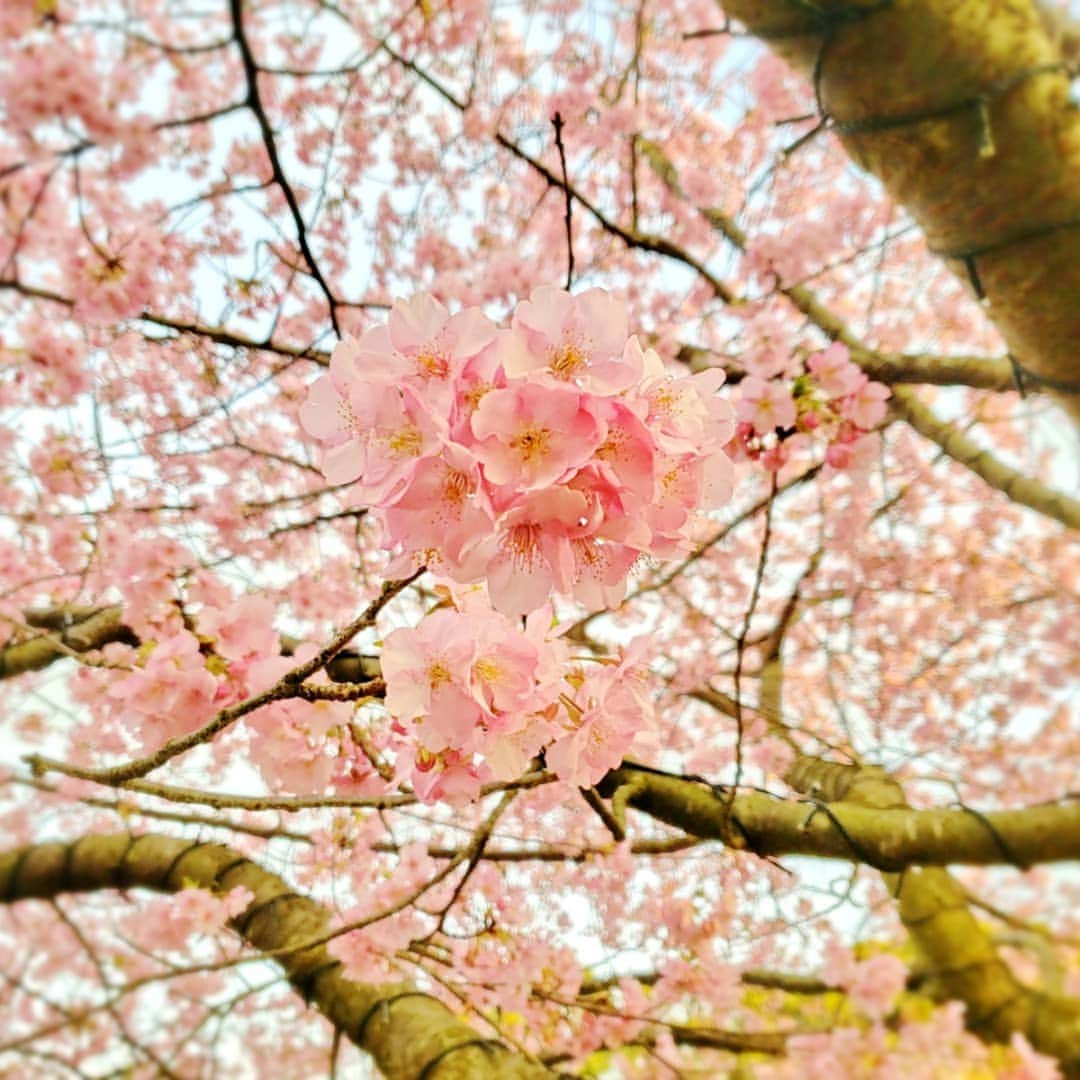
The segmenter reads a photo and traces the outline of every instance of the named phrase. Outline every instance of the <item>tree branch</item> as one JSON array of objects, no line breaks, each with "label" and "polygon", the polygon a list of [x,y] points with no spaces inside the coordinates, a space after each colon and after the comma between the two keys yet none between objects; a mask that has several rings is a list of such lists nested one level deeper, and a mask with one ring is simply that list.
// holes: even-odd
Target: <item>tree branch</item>
[{"label": "tree branch", "polygon": [[694,836],[718,840],[733,848],[747,850],[762,856],[801,855],[849,860],[894,873],[914,865],[1032,865],[1080,858],[1080,800],[985,813],[963,809],[923,810],[871,807],[852,801],[831,802],[823,791],[819,801],[794,802],[755,792],[725,799],[723,791],[694,780],[627,763],[607,775],[597,788],[617,806],[632,807]]},{"label": "tree branch", "polygon": [[321,271],[309,244],[308,231],[294,191],[285,174],[277,150],[275,137],[258,89],[258,68],[243,26],[243,0],[229,0],[234,36],[240,52],[247,86],[246,102],[256,117],[275,181],[283,193],[295,225],[298,244],[313,277],[323,293],[328,305],[330,318],[336,337],[342,337],[337,315],[338,302]]},{"label": "tree branch", "polygon": [[[1008,1041],[1017,1030],[1023,1033],[1036,1049],[1059,1059],[1070,1077],[1080,1072],[1080,999],[1037,991],[1019,982],[999,953],[991,937],[972,915],[966,890],[947,871],[939,867],[913,867],[898,875],[885,874],[885,883],[897,899],[900,916],[921,956],[926,976],[922,989],[941,1000],[958,999],[966,1003],[965,1024],[983,1039]],[[902,785],[879,768],[840,764],[802,757],[785,777],[796,789],[871,807],[907,808]],[[967,811],[989,831],[994,831],[992,816]],[[1007,837],[995,833],[995,842],[1003,852],[1009,849]],[[1016,812],[1025,815],[1042,807]],[[1077,840],[1075,822],[1071,827]]]},{"label": "tree branch", "polygon": [[[984,481],[1016,502],[1074,528],[1080,527],[1080,502],[1012,469],[979,447],[954,427],[936,419],[908,388],[894,386],[892,400],[895,412],[922,434],[936,443],[952,458],[980,476]],[[825,306],[808,287],[778,285],[777,290],[831,339],[842,342],[849,348],[853,360],[861,364],[875,353],[852,333],[843,320]],[[673,194],[683,197],[675,168],[657,146],[643,141],[643,151],[652,168]],[[739,250],[745,251],[747,236],[737,223],[719,209],[709,208],[700,211],[704,218]]]},{"label": "tree branch", "polygon": [[991,486],[1015,502],[1028,507],[1073,529],[1080,529],[1080,501],[1048,487],[1004,463],[954,426],[941,420],[912,391],[894,386],[890,404],[893,410],[922,435],[935,443],[953,460],[965,466]]},{"label": "tree branch", "polygon": [[72,842],[35,845],[0,855],[0,898],[7,903],[29,898],[50,899],[62,894],[140,887],[168,894],[192,885],[220,893],[242,886],[255,894],[251,905],[230,924],[254,949],[274,955],[295,990],[319,1009],[335,1029],[372,1055],[387,1080],[412,1080],[421,1075],[436,1080],[530,1079],[551,1076],[551,1072],[491,1039],[483,1039],[439,1001],[405,984],[368,984],[346,978],[340,961],[333,959],[324,946],[303,948],[303,943],[325,936],[330,922],[329,913],[318,904],[293,892],[284,881],[227,846],[156,835],[107,834],[85,836]]},{"label": "tree branch", "polygon": [[[973,289],[1032,382],[1056,389],[1075,417],[1080,417],[1080,393],[1075,350],[1080,337],[1080,264],[1075,257],[1080,227],[1080,112],[1070,105],[1070,68],[1060,45],[1047,31],[1036,4],[985,0],[973,6],[920,0],[905,4],[806,4],[783,0],[725,0],[722,8],[812,80],[821,120],[837,131],[854,161],[882,181],[892,197],[912,213],[934,249]],[[981,32],[970,33],[974,11]]]}]

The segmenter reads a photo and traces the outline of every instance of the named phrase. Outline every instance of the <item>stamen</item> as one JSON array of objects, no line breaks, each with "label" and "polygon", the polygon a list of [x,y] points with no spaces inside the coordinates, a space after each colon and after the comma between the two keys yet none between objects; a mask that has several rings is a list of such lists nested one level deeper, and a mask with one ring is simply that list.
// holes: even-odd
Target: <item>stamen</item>
[{"label": "stamen", "polygon": [[413,425],[405,425],[393,433],[387,443],[393,452],[402,457],[414,457],[418,455],[422,447],[423,440],[421,431]]},{"label": "stamen", "polygon": [[547,454],[551,432],[545,428],[531,427],[525,429],[510,442],[510,446],[519,453],[524,462],[531,462],[541,458]]},{"label": "stamen", "polygon": [[552,351],[549,363],[551,371],[557,378],[569,380],[582,369],[588,366],[588,358],[584,351],[576,344],[568,343]]}]

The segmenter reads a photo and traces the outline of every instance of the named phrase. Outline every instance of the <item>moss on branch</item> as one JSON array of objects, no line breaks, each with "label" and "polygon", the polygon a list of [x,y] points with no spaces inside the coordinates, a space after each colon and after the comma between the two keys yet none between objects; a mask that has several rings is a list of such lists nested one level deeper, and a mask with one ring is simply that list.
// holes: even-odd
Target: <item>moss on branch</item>
[{"label": "moss on branch", "polygon": [[291,891],[283,880],[223,844],[194,842],[152,834],[87,834],[74,842],[34,845],[0,855],[0,896],[6,903],[31,898],[48,899],[64,894],[137,887],[169,893],[192,885],[223,893],[241,885],[255,896],[249,907],[232,921],[233,928],[256,950],[273,955],[299,994],[316,1006],[338,1031],[372,1055],[387,1080],[412,1080],[421,1075],[431,1080],[529,1080],[553,1075],[549,1070],[478,1034],[436,999],[406,984],[367,984],[348,978],[324,945],[304,946],[325,936],[331,918],[322,906]]}]

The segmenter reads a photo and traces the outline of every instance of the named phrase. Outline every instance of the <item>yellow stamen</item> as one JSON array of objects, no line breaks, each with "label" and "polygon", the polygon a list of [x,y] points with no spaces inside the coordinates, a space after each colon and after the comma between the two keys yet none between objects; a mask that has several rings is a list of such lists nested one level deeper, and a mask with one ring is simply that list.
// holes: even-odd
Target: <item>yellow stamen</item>
[{"label": "yellow stamen", "polygon": [[420,374],[439,379],[445,379],[449,373],[449,361],[445,356],[439,353],[425,349],[419,352],[415,357],[415,361]]},{"label": "yellow stamen", "polygon": [[393,452],[404,457],[414,457],[418,455],[422,446],[422,435],[418,428],[412,425],[407,425],[395,431],[388,441],[388,445]]},{"label": "yellow stamen", "polygon": [[530,427],[523,430],[518,436],[511,440],[510,446],[519,453],[523,461],[532,462],[546,455],[551,432],[545,428]]},{"label": "yellow stamen", "polygon": [[441,660],[437,660],[429,667],[428,674],[429,685],[431,689],[435,689],[440,686],[451,681],[452,677],[451,673],[447,667]]},{"label": "yellow stamen", "polygon": [[576,344],[566,344],[552,353],[549,365],[552,372],[556,377],[567,380],[571,378],[579,371],[588,365],[588,357]]},{"label": "yellow stamen", "polygon": [[482,682],[490,684],[498,681],[501,677],[502,671],[497,661],[489,657],[481,657],[474,663],[474,671],[478,679]]},{"label": "yellow stamen", "polygon": [[443,488],[443,497],[447,502],[457,505],[461,504],[466,498],[470,489],[469,479],[467,475],[457,470],[448,470],[445,477]]}]

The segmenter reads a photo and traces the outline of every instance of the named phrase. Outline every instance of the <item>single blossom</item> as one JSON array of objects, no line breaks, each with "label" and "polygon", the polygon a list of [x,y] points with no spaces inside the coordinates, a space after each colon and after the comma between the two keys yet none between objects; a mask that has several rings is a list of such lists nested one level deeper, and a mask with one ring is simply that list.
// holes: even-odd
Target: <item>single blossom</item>
[{"label": "single blossom", "polygon": [[373,329],[358,339],[338,347],[348,352],[352,361],[368,380],[413,386],[435,411],[448,412],[454,397],[455,381],[468,361],[487,347],[496,337],[496,327],[480,310],[471,308],[454,315],[430,295],[420,294],[409,300],[398,300],[392,307],[387,325]]},{"label": "single blossom", "polygon": [[484,542],[493,532],[495,514],[475,454],[456,443],[444,444],[439,456],[426,457],[418,461],[402,494],[382,513],[388,534],[400,539],[407,554],[416,554],[420,561],[416,563],[464,581],[475,580],[482,575],[490,544]]},{"label": "single blossom", "polygon": [[793,426],[796,420],[796,406],[788,387],[777,381],[766,382],[754,376],[747,376],[740,385],[741,395],[737,409],[738,420],[752,424],[757,434],[766,434],[778,428],[787,428]]},{"label": "single blossom", "polygon": [[486,567],[488,587],[492,603],[496,610],[507,615],[525,614],[544,605],[555,592],[570,593],[574,583],[574,558],[572,542],[590,535],[598,522],[597,507],[591,506],[583,494],[565,487],[551,487],[525,495],[499,519],[495,553]]},{"label": "single blossom", "polygon": [[471,420],[472,433],[478,441],[474,450],[483,466],[486,479],[494,485],[511,485],[520,490],[548,487],[587,461],[603,442],[606,431],[590,400],[575,390],[543,385],[519,383],[485,394]]},{"label": "single blossom", "polygon": [[869,430],[877,426],[884,418],[887,407],[885,403],[891,392],[886,385],[868,380],[863,374],[860,383],[852,393],[841,401],[841,411],[844,416],[857,426],[865,430]]},{"label": "single blossom", "polygon": [[842,398],[854,392],[858,387],[860,380],[866,377],[851,360],[847,347],[839,342],[834,342],[826,349],[811,356],[807,361],[807,367],[820,387],[829,398]]},{"label": "single blossom", "polygon": [[275,605],[268,597],[245,596],[223,609],[210,607],[204,610],[199,619],[199,631],[213,640],[215,651],[227,660],[241,660],[249,657],[277,655],[280,650],[279,637],[273,626]]},{"label": "single blossom", "polygon": [[668,454],[716,452],[725,446],[734,434],[735,422],[734,411],[728,402],[715,395],[725,379],[724,371],[716,368],[677,378],[667,373],[659,356],[654,350],[642,350],[636,338],[631,338],[625,351],[641,353],[642,393],[648,406],[647,425],[654,432],[657,445]]},{"label": "single blossom", "polygon": [[510,378],[539,373],[549,379],[578,386],[590,392],[603,395],[616,393],[631,386],[639,376],[639,371],[623,355],[627,334],[626,306],[597,287],[576,295],[545,285],[534,290],[529,299],[519,304],[513,318],[513,334],[506,342],[503,365]]}]

